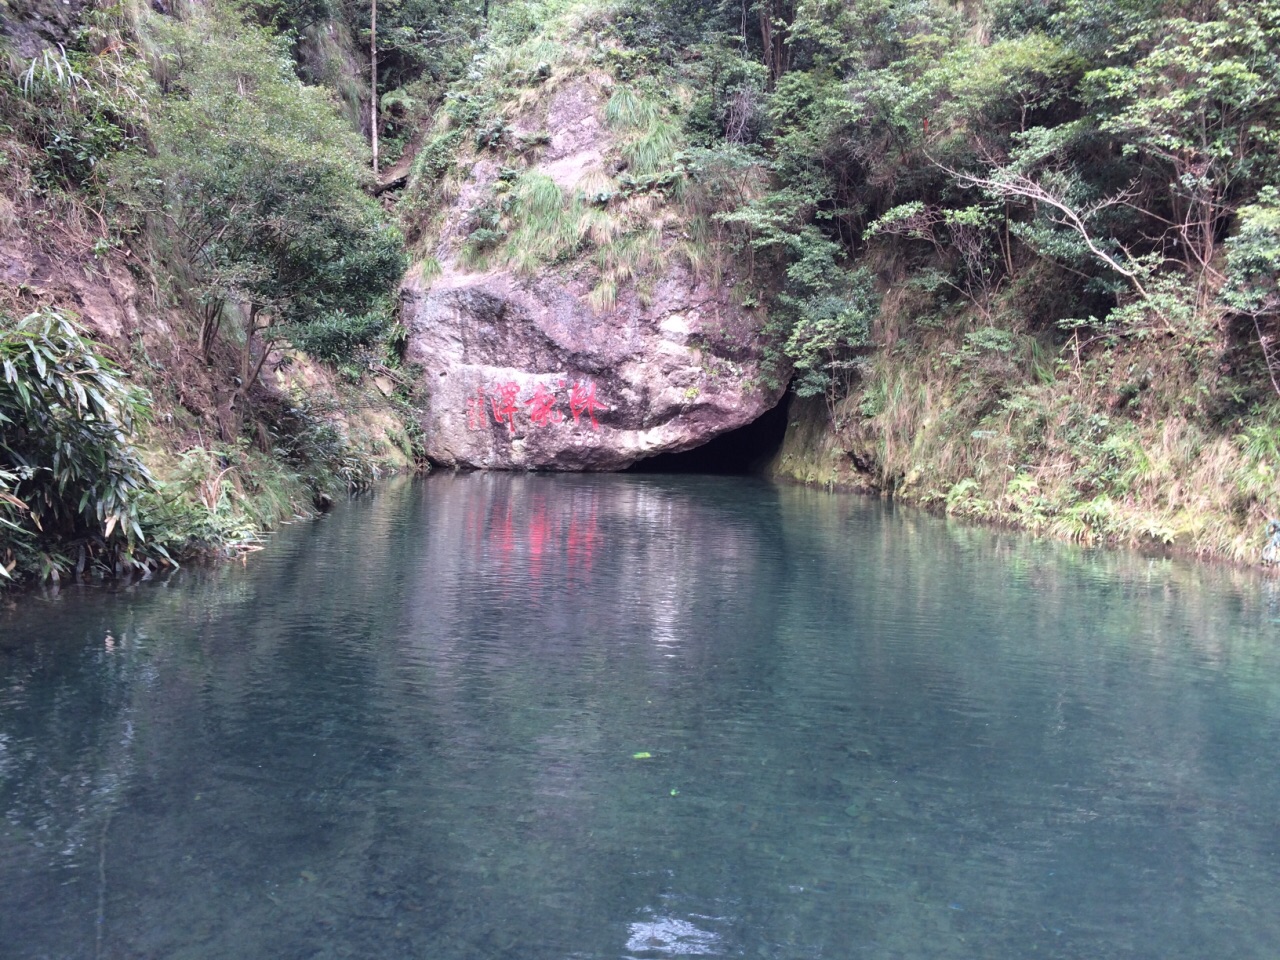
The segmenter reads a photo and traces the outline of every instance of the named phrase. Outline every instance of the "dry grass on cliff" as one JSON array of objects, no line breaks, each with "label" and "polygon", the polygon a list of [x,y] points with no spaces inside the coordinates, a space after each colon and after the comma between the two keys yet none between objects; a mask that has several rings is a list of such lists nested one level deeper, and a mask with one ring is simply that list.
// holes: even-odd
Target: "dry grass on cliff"
[{"label": "dry grass on cliff", "polygon": [[[842,444],[862,462],[873,464],[876,484],[907,500],[941,507],[953,515],[1013,523],[1033,531],[1075,541],[1161,545],[1242,562],[1256,562],[1266,521],[1280,512],[1280,407],[1263,411],[1237,436],[1225,436],[1179,397],[1198,395],[1204,366],[1160,349],[1159,343],[1134,343],[1072,363],[1046,364],[1043,349],[1025,341],[1021,351],[994,357],[966,348],[962,322],[876,352],[855,392],[837,410]],[[1146,400],[1123,401],[1133,369],[1156,371]]]}]

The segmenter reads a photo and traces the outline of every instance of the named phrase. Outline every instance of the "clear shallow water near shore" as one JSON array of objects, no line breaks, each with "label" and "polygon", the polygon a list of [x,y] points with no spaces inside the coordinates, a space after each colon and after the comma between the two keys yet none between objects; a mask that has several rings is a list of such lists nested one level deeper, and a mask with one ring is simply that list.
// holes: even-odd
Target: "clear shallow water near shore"
[{"label": "clear shallow water near shore", "polygon": [[1269,958],[1280,953],[1280,592],[1262,577],[1119,553],[1088,551],[960,525],[871,501],[736,478],[469,475],[402,483],[283,532],[247,564],[181,572],[166,583],[29,598],[0,616],[0,958],[430,958],[436,960],[651,958]]}]

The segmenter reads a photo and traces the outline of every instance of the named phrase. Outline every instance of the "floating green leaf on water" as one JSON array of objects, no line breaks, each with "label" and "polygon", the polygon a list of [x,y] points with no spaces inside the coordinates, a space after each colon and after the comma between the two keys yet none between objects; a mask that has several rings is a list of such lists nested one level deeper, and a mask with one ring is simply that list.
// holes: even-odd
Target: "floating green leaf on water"
[{"label": "floating green leaf on water", "polygon": [[639,760],[648,759],[652,759],[652,754],[647,751],[640,751],[633,754],[631,758]]}]

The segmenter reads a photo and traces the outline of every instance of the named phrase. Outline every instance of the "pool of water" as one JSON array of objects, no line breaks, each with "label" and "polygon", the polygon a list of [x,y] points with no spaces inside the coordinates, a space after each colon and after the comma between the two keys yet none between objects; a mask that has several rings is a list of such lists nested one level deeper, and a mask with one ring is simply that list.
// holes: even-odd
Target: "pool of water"
[{"label": "pool of water", "polygon": [[432,960],[595,960],[599,958],[1276,958],[1280,939],[1280,596],[1265,578],[1119,552],[1089,551],[949,522],[872,501],[737,478],[445,475],[391,485],[316,522],[289,527],[247,563],[180,572],[165,582],[28,597],[0,614],[0,958],[428,958]]}]

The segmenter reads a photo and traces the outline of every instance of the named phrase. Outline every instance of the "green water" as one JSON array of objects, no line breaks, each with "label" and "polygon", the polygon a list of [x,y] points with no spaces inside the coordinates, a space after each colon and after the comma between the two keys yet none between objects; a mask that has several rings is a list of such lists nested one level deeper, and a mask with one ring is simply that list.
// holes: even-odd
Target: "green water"
[{"label": "green water", "polygon": [[0,615],[0,958],[371,958],[581,960],[600,958],[1268,958],[1280,952],[1280,590],[1260,576],[1051,544],[896,510],[877,502],[732,478],[474,476],[401,483],[281,534],[248,564],[181,572],[166,582],[28,598]]}]

